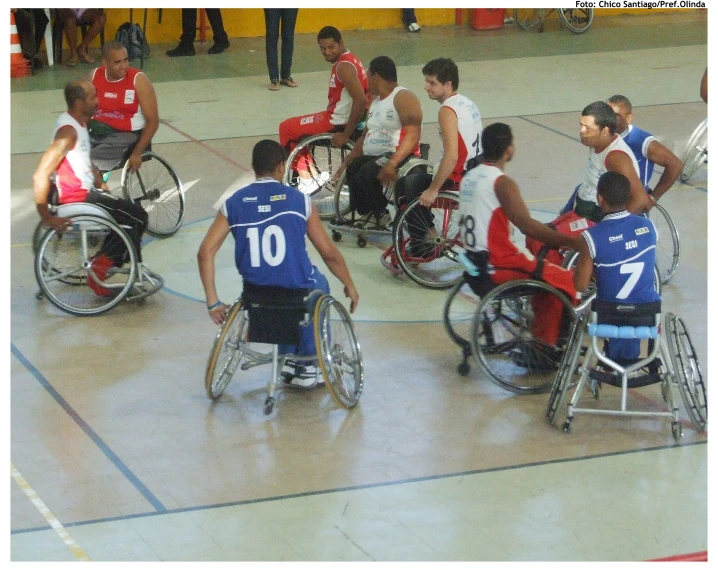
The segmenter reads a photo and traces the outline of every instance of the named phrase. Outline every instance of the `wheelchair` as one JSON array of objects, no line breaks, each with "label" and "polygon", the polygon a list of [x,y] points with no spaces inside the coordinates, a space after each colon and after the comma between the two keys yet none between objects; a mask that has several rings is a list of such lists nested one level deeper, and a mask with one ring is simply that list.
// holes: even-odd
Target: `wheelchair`
[{"label": "wheelchair", "polygon": [[152,236],[160,238],[170,237],[178,231],[182,223],[185,211],[185,198],[182,184],[176,172],[166,159],[152,151],[150,144],[142,155],[142,166],[135,172],[131,173],[128,159],[134,149],[134,145],[126,149],[116,168],[103,173],[103,181],[108,182],[111,172],[121,170],[120,184],[124,198],[128,200],[141,205],[148,214],[148,223],[146,231]]},{"label": "wheelchair", "polygon": [[658,241],[656,245],[656,263],[660,277],[660,282],[664,284],[668,283],[674,275],[678,267],[680,259],[680,244],[678,231],[670,216],[664,207],[657,202],[646,215],[653,222],[658,234]]},{"label": "wheelchair", "polygon": [[[550,393],[546,414],[551,425],[557,425],[559,413],[571,388],[576,388],[566,410],[566,418],[562,426],[563,432],[570,432],[575,415],[579,413],[634,417],[663,417],[671,419],[671,432],[677,444],[682,436],[680,414],[673,388],[677,384],[687,412],[697,431],[704,432],[707,422],[707,402],[706,389],[692,343],[683,320],[668,312],[665,318],[665,335],[661,330],[661,302],[638,305],[618,304],[595,300],[592,296],[576,309],[579,314]],[[617,362],[609,358],[599,346],[599,339],[633,338],[648,342],[646,355],[634,362]],[[660,383],[662,397],[666,405],[664,411],[650,411],[643,409],[628,409],[628,390],[649,385]],[[603,383],[621,388],[620,405],[617,409],[600,408],[596,405],[589,407],[579,407],[579,402],[587,387],[597,400]],[[588,343],[583,342],[588,334]]]},{"label": "wheelchair", "polygon": [[[336,187],[340,190],[334,193],[334,215],[328,227],[332,230],[332,241],[339,242],[342,238],[342,232],[357,233],[357,246],[363,249],[367,244],[367,235],[391,235],[389,229],[366,229],[356,225],[356,212],[351,208],[349,191],[346,181],[346,169],[338,179]],[[430,148],[430,144],[420,143],[420,156],[407,159],[397,170],[397,179],[409,175],[414,171],[431,172],[434,165],[428,161],[428,155]],[[383,192],[389,206],[398,212],[394,191],[395,183],[383,185]]]},{"label": "wheelchair", "polygon": [[[245,283],[242,296],[234,302],[216,336],[208,361],[205,377],[205,386],[208,398],[215,400],[222,395],[238,368],[244,371],[259,365],[272,363],[272,374],[267,386],[267,395],[263,410],[265,415],[272,414],[277,387],[284,384],[281,373],[282,367],[290,360],[301,366],[318,362],[324,382],[336,403],[343,408],[350,409],[357,405],[363,389],[363,363],[361,351],[349,314],[342,304],[332,297],[319,291],[294,290],[275,287],[250,287]],[[317,354],[312,356],[301,356],[279,353],[278,344],[298,344],[300,324],[306,323],[310,317],[313,321]],[[273,344],[271,352],[262,352],[254,343]],[[315,307],[311,315],[308,310],[313,303]]]},{"label": "wheelchair", "polygon": [[298,188],[300,179],[298,173],[292,166],[299,156],[307,154],[310,158],[315,171],[309,170],[313,181],[317,183],[318,187],[312,195],[312,200],[322,220],[333,219],[335,195],[340,192],[343,186],[334,182],[334,174],[346,157],[351,151],[362,133],[363,125],[359,125],[345,145],[340,148],[336,148],[331,145],[331,138],[335,133],[324,133],[306,137],[299,142],[289,155],[287,160],[283,183],[290,186]]},{"label": "wheelchair", "polygon": [[707,117],[698,125],[687,142],[686,147],[681,157],[681,161],[684,165],[683,170],[680,176],[680,180],[685,184],[695,174],[702,164],[707,163],[707,145],[708,141],[707,124]]},{"label": "wheelchair", "polygon": [[[142,300],[160,290],[164,283],[162,277],[152,272],[142,263],[138,262],[134,246],[126,231],[102,207],[86,203],[71,203],[57,206],[55,210],[58,216],[71,218],[73,226],[61,233],[49,228],[38,237],[34,260],[34,271],[40,290],[36,296],[38,300],[45,298],[62,311],[77,316],[99,315],[111,309],[123,300],[132,301]],[[126,252],[128,258],[122,268],[111,267],[102,279],[93,267],[93,262],[98,255],[108,253],[108,247]],[[95,293],[98,288],[103,294]]]}]

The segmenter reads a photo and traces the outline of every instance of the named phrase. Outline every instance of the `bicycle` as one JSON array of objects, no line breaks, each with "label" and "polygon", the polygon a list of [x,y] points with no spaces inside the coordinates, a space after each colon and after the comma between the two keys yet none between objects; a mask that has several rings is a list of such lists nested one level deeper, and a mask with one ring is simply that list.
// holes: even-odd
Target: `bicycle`
[{"label": "bicycle", "polygon": [[554,11],[558,11],[558,15],[562,25],[574,34],[581,34],[588,30],[593,20],[594,12],[593,8],[581,9],[565,9],[561,8],[543,9],[538,9],[531,8],[527,9],[514,9],[513,15],[517,25],[522,30],[526,30],[534,26],[538,25],[538,33],[544,32],[544,23],[547,17]]}]

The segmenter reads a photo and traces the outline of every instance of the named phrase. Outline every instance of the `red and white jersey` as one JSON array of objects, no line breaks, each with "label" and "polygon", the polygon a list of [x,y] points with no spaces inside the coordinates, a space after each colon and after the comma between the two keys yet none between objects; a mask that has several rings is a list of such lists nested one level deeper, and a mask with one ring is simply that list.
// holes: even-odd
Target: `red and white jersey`
[{"label": "red and white jersey", "polygon": [[[406,88],[398,86],[384,99],[377,98],[373,100],[369,109],[366,127],[366,134],[363,144],[363,151],[364,155],[376,156],[394,152],[399,145],[405,134],[403,130],[399,114],[394,104],[395,95]],[[418,154],[418,144],[414,154]]]},{"label": "red and white jersey", "polygon": [[489,262],[494,265],[500,265],[499,260],[506,256],[522,253],[511,240],[511,225],[496,195],[495,188],[497,182],[504,174],[500,169],[493,165],[484,163],[466,173],[460,184],[459,209],[462,221],[461,232],[462,242],[468,251],[489,251]]},{"label": "red and white jersey", "polygon": [[[453,110],[457,117],[458,129],[458,148],[459,156],[453,172],[449,175],[449,179],[458,183],[462,178],[468,160],[482,152],[480,139],[482,128],[482,123],[480,113],[476,105],[465,96],[455,93],[449,97],[443,102],[442,107],[447,107]],[[434,170],[437,171],[444,153],[443,144]],[[441,137],[441,128],[439,132]]]},{"label": "red and white jersey", "polygon": [[347,51],[341,55],[337,61],[333,64],[330,77],[328,95],[328,104],[327,111],[331,113],[330,122],[333,125],[344,125],[348,122],[353,102],[352,98],[337,74],[337,67],[340,63],[345,62],[352,65],[355,69],[364,93],[367,98],[367,107],[368,105],[368,80],[365,68],[358,58],[352,53]]},{"label": "red and white jersey", "polygon": [[133,68],[129,68],[124,78],[117,81],[110,81],[106,75],[106,67],[102,66],[94,70],[92,76],[92,82],[98,93],[98,107],[93,119],[104,123],[119,131],[136,131],[144,128],[146,121],[141,109],[135,86],[136,76],[143,72]]},{"label": "red and white jersey", "polygon": [[588,163],[584,171],[584,178],[578,189],[578,197],[585,201],[597,203],[597,185],[599,177],[607,171],[605,161],[609,153],[613,151],[620,151],[626,153],[631,160],[637,175],[641,174],[634,154],[621,136],[616,134],[613,141],[600,153],[595,152],[594,148],[589,148],[589,152]]},{"label": "red and white jersey", "polygon": [[77,134],[77,140],[75,145],[65,156],[56,170],[55,181],[58,191],[60,203],[83,202],[94,185],[94,178],[90,156],[90,140],[87,126],[81,124],[65,111],[56,122],[53,140],[60,128],[68,125],[74,128]]}]

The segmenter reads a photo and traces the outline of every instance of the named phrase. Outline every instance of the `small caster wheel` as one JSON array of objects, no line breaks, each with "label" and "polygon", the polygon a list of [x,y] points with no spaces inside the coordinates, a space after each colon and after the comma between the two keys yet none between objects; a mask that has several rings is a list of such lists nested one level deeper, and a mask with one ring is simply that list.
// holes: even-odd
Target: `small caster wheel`
[{"label": "small caster wheel", "polygon": [[39,291],[35,294],[35,298],[38,300],[40,300],[44,299],[45,295],[44,295],[43,291]]},{"label": "small caster wheel", "polygon": [[367,245],[367,241],[365,237],[359,236],[357,239],[357,244],[359,248],[363,248]]},{"label": "small caster wheel", "polygon": [[265,402],[264,407],[264,415],[270,415],[272,412],[274,404],[275,401],[273,397],[268,397]]},{"label": "small caster wheel", "polygon": [[340,242],[342,239],[342,235],[341,233],[337,231],[333,231],[332,234],[332,238],[334,242]]},{"label": "small caster wheel", "polygon": [[568,433],[571,431],[571,425],[570,421],[566,420],[566,422],[564,423],[562,428],[563,432]]},{"label": "small caster wheel", "polygon": [[462,376],[467,376],[470,370],[470,366],[468,362],[464,361],[457,366],[457,372]]},{"label": "small caster wheel", "polygon": [[676,443],[680,443],[679,442],[682,436],[682,428],[680,422],[672,422],[671,427],[673,436]]},{"label": "small caster wheel", "polygon": [[598,399],[599,397],[599,383],[593,380],[590,383],[590,389],[594,399]]}]

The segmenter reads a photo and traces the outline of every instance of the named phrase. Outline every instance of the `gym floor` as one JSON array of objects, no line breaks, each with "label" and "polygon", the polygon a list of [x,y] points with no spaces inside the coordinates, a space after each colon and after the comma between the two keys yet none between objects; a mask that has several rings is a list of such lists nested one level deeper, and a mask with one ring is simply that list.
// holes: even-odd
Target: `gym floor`
[{"label": "gym floor", "polygon": [[[268,92],[263,38],[233,39],[227,52],[209,57],[200,43],[195,57],[169,59],[163,52],[173,45],[155,45],[143,66],[156,88],[162,122],[152,147],[175,167],[186,189],[187,207],[183,228],[167,240],[147,239],[142,252],[149,267],[165,278],[165,288],[141,304],[123,303],[97,318],[72,317],[37,299],[30,240],[37,221],[30,180],[64,105],[62,86],[92,68],[45,67],[34,77],[11,80],[11,146],[10,313],[11,429],[10,558],[15,561],[384,560],[643,560],[706,551],[708,542],[707,433],[697,433],[682,409],[684,438],[675,446],[668,420],[578,416],[569,435],[549,425],[544,416],[548,395],[517,396],[479,376],[475,362],[468,377],[458,375],[459,352],[440,322],[446,291],[426,289],[390,273],[378,263],[387,240],[372,238],[364,249],[347,235],[339,245],[362,297],[353,321],[364,354],[365,390],[356,409],[339,409],[325,389],[281,391],[272,416],[262,414],[268,366],[238,373],[216,404],[207,399],[203,383],[206,362],[216,331],[207,314],[195,256],[221,196],[250,182],[251,147],[261,138],[276,138],[280,120],[323,108],[329,67],[319,55],[313,33],[296,36],[293,75],[300,88]],[[506,121],[514,131],[517,154],[507,168],[536,217],[551,219],[580,179],[588,150],[578,140],[579,111],[590,102],[621,93],[633,101],[635,122],[680,156],[689,137],[708,112],[697,91],[707,60],[707,12],[596,18],[590,31],[577,37],[550,20],[543,34],[511,27],[478,33],[466,27],[424,27],[419,35],[397,30],[345,31],[345,44],[367,64],[375,55],[390,55],[399,66],[399,82],[417,93],[424,109],[423,139],[438,153],[437,106],[423,93],[422,65],[432,58],[448,55],[460,63],[460,91],[478,104],[485,122]],[[664,308],[684,318],[707,380],[707,172],[704,166],[688,183],[677,182],[662,201],[680,232],[681,258],[677,274],[663,290]],[[229,238],[218,256],[218,288],[223,301],[230,302],[241,292]],[[663,403],[658,385],[631,391],[629,402],[652,410]],[[615,405],[619,390],[605,387],[600,398]],[[338,281],[329,275],[334,296],[344,299]]]}]

